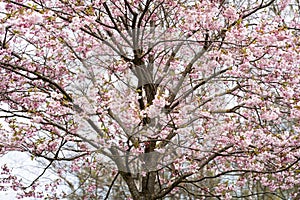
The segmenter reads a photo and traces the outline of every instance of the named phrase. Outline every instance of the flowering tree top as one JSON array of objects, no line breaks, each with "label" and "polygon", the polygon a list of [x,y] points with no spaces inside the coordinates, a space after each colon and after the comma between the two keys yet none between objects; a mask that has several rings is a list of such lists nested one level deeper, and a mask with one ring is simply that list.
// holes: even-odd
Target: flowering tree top
[{"label": "flowering tree top", "polygon": [[[217,0],[185,1],[148,0],[96,1],[61,0],[53,1],[44,0],[34,1],[17,0],[1,2],[0,23],[0,113],[1,119],[0,156],[13,151],[25,152],[31,155],[33,160],[42,161],[44,169],[33,181],[27,182],[16,177],[7,166],[2,166],[3,174],[0,178],[0,190],[10,185],[19,192],[20,197],[72,198],[73,193],[86,198],[107,198],[111,195],[115,198],[148,199],[177,198],[207,198],[226,199],[265,195],[271,198],[296,198],[300,177],[299,171],[300,147],[299,127],[300,109],[299,83],[300,75],[299,2],[282,0],[254,1]],[[50,183],[40,181],[47,170],[53,170],[59,179]],[[57,193],[48,189],[68,184],[70,192]],[[77,177],[78,181],[68,181],[68,176]],[[124,189],[122,194],[118,192],[118,184]],[[252,189],[259,184],[263,190]]]}]

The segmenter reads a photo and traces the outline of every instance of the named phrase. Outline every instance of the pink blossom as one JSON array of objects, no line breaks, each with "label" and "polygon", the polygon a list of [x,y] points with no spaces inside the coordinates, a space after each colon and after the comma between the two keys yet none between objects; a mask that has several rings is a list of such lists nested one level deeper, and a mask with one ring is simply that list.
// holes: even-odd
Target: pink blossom
[{"label": "pink blossom", "polygon": [[43,22],[43,17],[40,13],[34,12],[30,17],[29,15],[30,21],[32,24],[38,24]]},{"label": "pink blossom", "polygon": [[230,6],[224,11],[223,16],[227,18],[228,18],[228,19],[233,21],[238,19],[239,18],[239,14],[238,16],[236,9],[233,7]]},{"label": "pink blossom", "polygon": [[160,97],[156,98],[153,100],[153,105],[157,106],[158,107],[163,108],[166,104],[166,102],[164,98],[158,98]]},{"label": "pink blossom", "polygon": [[276,120],[278,118],[278,114],[277,113],[272,111],[267,111],[269,112],[266,112],[261,115],[261,118],[269,121],[274,120]]}]

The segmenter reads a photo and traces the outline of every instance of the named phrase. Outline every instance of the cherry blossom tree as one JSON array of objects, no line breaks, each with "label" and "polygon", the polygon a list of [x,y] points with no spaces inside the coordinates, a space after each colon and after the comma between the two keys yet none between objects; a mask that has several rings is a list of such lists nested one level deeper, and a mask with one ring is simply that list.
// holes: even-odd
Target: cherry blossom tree
[{"label": "cherry blossom tree", "polygon": [[[299,135],[300,103],[299,89],[300,71],[299,0],[263,0],[257,1],[171,0],[88,0],[84,1],[72,0],[3,0],[1,4],[0,47],[0,114],[1,118],[0,155],[18,152],[26,153],[44,169],[29,182],[24,181],[6,165],[2,166],[0,189],[4,190],[10,187],[18,192],[18,197],[88,199],[188,199],[220,199],[259,198],[264,196],[274,199],[296,198],[300,181],[300,139]],[[48,171],[58,177],[47,182],[41,180]],[[59,192],[62,186],[68,186],[68,190]]]}]

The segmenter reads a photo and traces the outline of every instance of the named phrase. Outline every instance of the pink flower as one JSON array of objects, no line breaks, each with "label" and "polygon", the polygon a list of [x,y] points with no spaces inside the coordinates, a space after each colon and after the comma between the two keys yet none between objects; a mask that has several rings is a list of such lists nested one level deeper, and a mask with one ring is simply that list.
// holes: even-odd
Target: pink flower
[{"label": "pink flower", "polygon": [[159,115],[161,110],[160,108],[159,110],[159,107],[152,105],[150,105],[146,110],[149,117],[152,118],[153,118]]},{"label": "pink flower", "polygon": [[29,22],[33,24],[38,24],[43,22],[43,18],[42,15],[36,12],[35,12],[30,16],[29,17]]},{"label": "pink flower", "polygon": [[153,105],[154,105],[158,107],[163,108],[166,104],[166,102],[164,98],[157,98],[153,100]]},{"label": "pink flower", "polygon": [[81,25],[81,21],[79,17],[76,17],[72,18],[72,23],[70,25],[71,29],[78,30],[79,29]]},{"label": "pink flower", "polygon": [[282,41],[289,38],[287,37],[289,36],[287,36],[283,34],[280,34],[276,36],[278,41]]},{"label": "pink flower", "polygon": [[231,7],[229,7],[224,11],[223,16],[227,18],[228,18],[228,19],[233,21],[238,19],[239,16],[238,15],[236,11],[233,7],[229,6]]},{"label": "pink flower", "polygon": [[272,111],[268,111],[270,112],[263,113],[261,116],[261,118],[269,121],[274,120],[276,120],[278,118],[278,114]]}]

